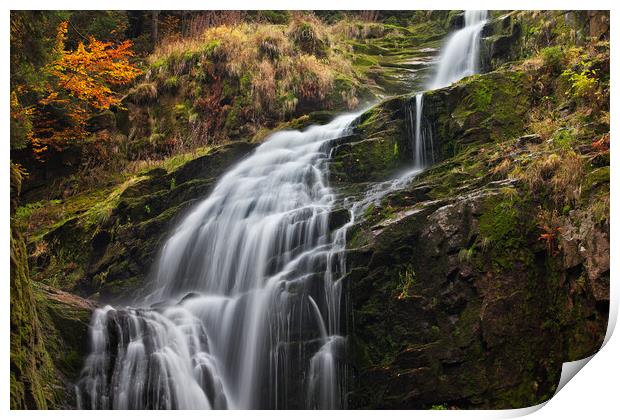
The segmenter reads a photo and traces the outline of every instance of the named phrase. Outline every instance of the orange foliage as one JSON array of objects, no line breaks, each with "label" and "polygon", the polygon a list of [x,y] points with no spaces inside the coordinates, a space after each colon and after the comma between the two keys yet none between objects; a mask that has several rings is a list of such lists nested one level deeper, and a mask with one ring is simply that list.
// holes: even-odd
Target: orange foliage
[{"label": "orange foliage", "polygon": [[596,152],[601,153],[607,153],[609,152],[610,144],[610,137],[608,132],[607,134],[603,135],[600,139],[593,142],[592,146]]},{"label": "orange foliage", "polygon": [[555,247],[555,243],[557,239],[559,233],[561,233],[561,227],[556,226],[554,227],[544,223],[540,226],[543,231],[543,233],[539,236],[538,240],[545,242],[549,255],[555,256],[557,255],[557,251]]},{"label": "orange foliage", "polygon": [[84,138],[87,134],[86,123],[89,117],[95,113],[120,104],[120,96],[112,89],[129,83],[142,72],[128,61],[133,56],[131,41],[127,40],[117,45],[107,42],[101,42],[90,36],[87,45],[80,42],[74,52],[65,50],[65,45],[68,23],[63,21],[59,26],[57,32],[55,51],[58,58],[47,66],[46,70],[51,77],[44,94],[44,98],[40,100],[35,110],[34,127],[30,138],[36,155],[40,155],[50,145],[60,149],[63,142]]}]

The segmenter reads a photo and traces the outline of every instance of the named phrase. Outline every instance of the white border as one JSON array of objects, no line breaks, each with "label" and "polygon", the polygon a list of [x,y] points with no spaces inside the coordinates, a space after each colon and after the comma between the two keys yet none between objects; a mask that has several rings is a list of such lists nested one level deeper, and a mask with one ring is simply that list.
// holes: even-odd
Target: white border
[{"label": "white border", "polygon": [[[618,39],[616,27],[617,1],[532,0],[496,2],[475,0],[459,1],[437,0],[382,1],[350,0],[333,1],[325,0],[301,1],[266,0],[258,1],[228,0],[224,2],[203,2],[183,0],[155,0],[147,1],[91,0],[87,2],[75,0],[31,1],[26,2],[6,2],[2,19],[5,37],[1,45],[2,50],[4,95],[0,98],[4,120],[4,149],[7,157],[0,159],[4,181],[1,186],[0,197],[4,197],[5,204],[2,210],[1,236],[5,238],[2,244],[3,286],[0,292],[7,307],[1,313],[1,322],[5,339],[1,349],[5,361],[1,366],[3,385],[0,389],[3,410],[9,411],[9,257],[9,123],[9,11],[11,7],[15,9],[63,10],[102,9],[216,9],[242,10],[257,9],[357,9],[361,10],[454,9],[539,9],[595,9],[611,10],[612,59],[611,74],[620,75],[616,54]],[[314,419],[318,416],[332,418],[351,417],[357,420],[370,419],[385,415],[396,418],[421,419],[453,418],[470,419],[493,418],[512,418],[531,413],[530,419],[584,419],[588,418],[605,419],[617,416],[618,383],[620,346],[619,338],[610,335],[617,320],[619,293],[617,282],[612,281],[611,294],[610,323],[605,346],[579,373],[546,404],[521,410],[459,411],[391,411],[387,413],[376,411],[321,412],[299,411],[294,413],[266,411],[174,412],[132,412],[28,411],[10,411],[9,416],[16,418],[36,418],[45,417],[54,419],[67,418],[81,419],[85,416],[109,420],[109,416],[137,419],[167,418],[180,415],[198,419],[205,417],[230,419],[247,417],[269,420],[291,417]],[[617,177],[618,159],[615,151],[611,156],[612,167],[611,202],[611,237],[618,238],[617,210],[619,199]],[[611,84],[612,133],[618,132],[618,118],[615,114],[618,89],[615,81]],[[617,275],[618,248],[612,242],[611,253],[611,279]]]}]

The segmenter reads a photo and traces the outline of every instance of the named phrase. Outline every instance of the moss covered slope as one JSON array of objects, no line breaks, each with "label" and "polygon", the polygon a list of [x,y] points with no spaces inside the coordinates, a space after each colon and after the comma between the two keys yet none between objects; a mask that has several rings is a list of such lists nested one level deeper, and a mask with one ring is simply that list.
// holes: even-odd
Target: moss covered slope
[{"label": "moss covered slope", "polygon": [[[367,209],[359,223],[349,231],[349,273],[346,282],[350,299],[352,332],[350,345],[354,389],[350,403],[355,408],[517,408],[538,404],[553,396],[563,362],[590,356],[599,349],[606,331],[609,300],[609,94],[608,43],[594,41],[581,47],[560,44],[557,48],[569,53],[559,60],[546,48],[522,60],[425,95],[425,109],[443,160]],[[391,175],[373,168],[385,168],[364,143],[380,144],[391,141],[405,151],[410,143],[407,110],[414,98],[405,96],[389,100],[361,117],[360,127],[351,144],[335,155],[335,175],[349,191],[360,191],[359,180],[382,179]],[[393,174],[407,165],[406,161],[391,160]],[[591,90],[579,91],[579,83],[590,84]]]}]

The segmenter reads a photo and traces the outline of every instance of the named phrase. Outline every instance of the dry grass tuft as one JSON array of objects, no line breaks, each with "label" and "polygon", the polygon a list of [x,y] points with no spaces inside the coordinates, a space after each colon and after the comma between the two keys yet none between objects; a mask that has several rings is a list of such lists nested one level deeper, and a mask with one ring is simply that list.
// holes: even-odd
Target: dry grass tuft
[{"label": "dry grass tuft", "polygon": [[[210,93],[208,99],[196,97],[196,103],[210,102],[209,111],[222,106],[220,102],[228,95],[227,103],[234,102],[231,107],[238,106],[235,115],[242,118],[246,117],[255,122],[265,118],[280,119],[290,116],[301,106],[343,107],[351,109],[358,105],[359,82],[349,58],[345,53],[350,49],[344,42],[333,48],[336,43],[329,27],[311,14],[294,13],[288,25],[252,23],[240,23],[233,26],[223,25],[207,28],[199,37],[184,39],[172,39],[161,44],[149,58],[151,68],[146,77],[161,86],[172,78],[182,82],[184,74],[195,80],[200,79],[209,86],[201,90]],[[334,91],[336,78],[344,82]],[[223,81],[227,82],[228,90],[222,88]],[[191,94],[191,89],[183,89],[187,93]],[[371,24],[360,24],[370,28]]]},{"label": "dry grass tuft", "polygon": [[348,20],[341,20],[330,28],[332,35],[342,38],[362,40],[372,38],[379,38],[385,35],[386,31],[385,25],[373,22],[367,22],[353,21],[346,19]]},{"label": "dry grass tuft", "polygon": [[523,170],[516,173],[516,177],[524,181],[530,188],[534,194],[540,197],[549,197],[560,207],[567,204],[573,204],[580,198],[581,192],[581,184],[585,171],[583,159],[580,155],[572,151],[559,154],[553,153],[536,159]]}]

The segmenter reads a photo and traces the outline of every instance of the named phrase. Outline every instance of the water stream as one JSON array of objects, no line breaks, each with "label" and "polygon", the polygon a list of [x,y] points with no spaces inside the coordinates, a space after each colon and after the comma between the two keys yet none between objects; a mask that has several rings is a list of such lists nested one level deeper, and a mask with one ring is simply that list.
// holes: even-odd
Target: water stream
[{"label": "water stream", "polygon": [[[300,131],[281,131],[272,135],[248,157],[223,176],[209,196],[200,203],[174,228],[161,251],[144,298],[127,307],[105,307],[94,311],[90,331],[91,350],[76,388],[78,408],[107,409],[143,409],[346,408],[347,379],[345,357],[346,335],[341,325],[342,279],[346,271],[344,254],[347,230],[370,203],[376,203],[388,193],[400,188],[436,159],[431,129],[423,121],[423,94],[418,94],[412,119],[413,167],[398,178],[373,185],[362,199],[355,202],[345,200],[350,218],[341,228],[329,229],[337,200],[335,192],[327,184],[329,156],[334,140],[348,135],[352,123],[362,112],[342,115],[330,123]],[[465,27],[452,35],[443,50],[437,72],[429,88],[443,87],[477,71],[478,42],[487,12],[465,12]]]},{"label": "water stream", "polygon": [[95,312],[91,326],[91,351],[78,386],[79,406],[86,408],[336,408],[344,407],[344,339],[340,326],[341,277],[344,272],[345,227],[330,232],[329,223],[336,195],[326,183],[328,159],[332,141],[346,134],[358,113],[342,115],[327,125],[311,127],[304,131],[284,131],[273,134],[254,153],[231,170],[220,180],[212,193],[177,226],[163,247],[147,296],[133,307],[121,308],[106,307]]},{"label": "water stream", "polygon": [[[487,19],[487,11],[472,10],[464,12],[464,27],[452,34],[442,49],[435,74],[426,86],[426,90],[433,90],[443,88],[468,76],[478,73],[480,60],[479,47],[481,34]],[[410,138],[414,140],[412,144],[414,165],[418,168],[422,169],[435,162],[436,146],[432,136],[432,129],[426,121],[423,114],[424,92],[418,92],[415,98],[415,107],[409,107],[409,121],[412,122],[410,129]]]}]

